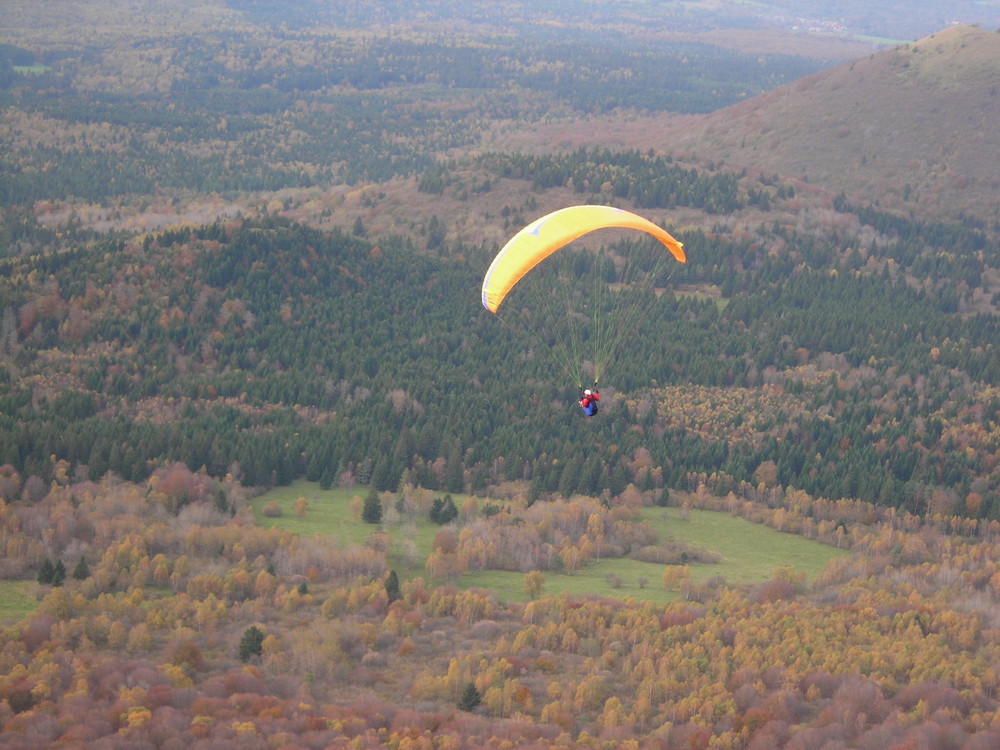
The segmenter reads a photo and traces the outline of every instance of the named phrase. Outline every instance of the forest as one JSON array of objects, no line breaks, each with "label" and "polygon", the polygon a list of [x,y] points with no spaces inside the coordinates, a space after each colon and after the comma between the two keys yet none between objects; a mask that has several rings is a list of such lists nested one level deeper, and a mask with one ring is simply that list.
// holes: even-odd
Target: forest
[{"label": "forest", "polygon": [[[166,191],[199,193],[267,190],[340,181],[352,184],[423,172],[436,163],[436,153],[473,144],[483,131],[502,121],[532,122],[575,111],[594,112],[626,107],[652,111],[703,112],[793,80],[819,68],[820,62],[789,56],[746,56],[692,44],[663,46],[599,35],[582,45],[569,35],[423,38],[342,34],[323,44],[308,30],[286,30],[270,40],[256,30],[195,36],[140,47],[127,79],[120,70],[122,50],[93,48],[68,61],[63,50],[40,56],[47,69],[38,74],[0,78],[0,106],[4,107],[5,141],[13,145],[0,156],[6,176],[0,188],[0,206],[30,205],[45,199],[113,203],[121,197]],[[7,62],[30,52],[12,45],[6,53]]]},{"label": "forest", "polygon": [[[331,481],[345,472],[392,492],[409,477],[427,488],[477,492],[508,479],[529,481],[538,493],[621,492],[627,483],[694,490],[697,476],[708,474],[723,492],[749,482],[765,462],[778,465],[777,483],[827,497],[849,497],[917,512],[963,510],[972,497],[975,517],[997,518],[997,323],[992,311],[972,312],[973,297],[998,255],[994,239],[968,226],[918,225],[840,208],[856,222],[863,216],[887,239],[863,256],[842,237],[806,238],[784,227],[761,228],[761,240],[725,239],[696,229],[681,235],[694,261],[673,272],[672,290],[717,288],[721,297],[667,292],[654,301],[656,313],[641,320],[612,369],[614,393],[600,421],[582,425],[567,405],[574,396],[524,331],[501,324],[478,307],[478,281],[490,249],[478,246],[420,248],[409,238],[376,243],[351,232],[322,232],[275,217],[258,223],[235,222],[102,242],[74,251],[6,261],[0,288],[10,304],[2,322],[5,351],[1,462],[48,482],[54,454],[98,477],[109,471],[139,482],[160,462],[178,461],[220,477],[235,468],[248,485],[284,484],[299,476]],[[748,199],[728,176],[683,179],[693,191],[676,193],[639,180],[636,191],[661,193],[672,202],[735,202]],[[623,160],[578,153],[565,160],[596,176]],[[651,453],[657,475],[638,476],[627,462],[640,449]],[[589,276],[593,256],[583,249],[574,267],[581,277]],[[787,248],[761,258],[753,246],[760,240]],[[781,187],[760,186],[760,195],[779,203]],[[492,393],[505,408],[482,404],[479,392]]]},{"label": "forest", "polygon": [[[694,115],[747,99],[833,64],[832,58],[733,51],[697,36],[720,25],[715,4],[587,3],[589,13],[567,21],[565,2],[536,7],[452,2],[305,4],[273,0],[233,3],[84,3],[74,28],[18,1],[0,38],[0,746],[7,748],[513,748],[989,750],[1000,745],[1000,231],[988,221],[896,211],[786,176],[695,160],[659,147],[568,147],[529,137],[536,127]],[[567,248],[536,273],[543,290],[600,283],[641,310],[601,383],[601,412],[586,420],[547,340],[563,323],[548,307],[494,316],[480,305],[481,278],[505,238],[554,207],[588,202],[619,206],[649,216],[683,242],[688,261],[657,271],[649,288],[631,284],[624,263],[657,247],[638,235],[606,234]],[[691,513],[723,514],[830,553],[818,575],[785,563],[755,579],[727,580],[719,573],[726,548],[679,541]],[[315,499],[273,500],[273,492],[304,486],[344,501],[334,528],[323,529]],[[493,573],[520,582],[518,596],[475,584]],[[761,21],[746,7],[725,28],[751,28]],[[556,577],[571,578],[589,594],[554,593]]]}]

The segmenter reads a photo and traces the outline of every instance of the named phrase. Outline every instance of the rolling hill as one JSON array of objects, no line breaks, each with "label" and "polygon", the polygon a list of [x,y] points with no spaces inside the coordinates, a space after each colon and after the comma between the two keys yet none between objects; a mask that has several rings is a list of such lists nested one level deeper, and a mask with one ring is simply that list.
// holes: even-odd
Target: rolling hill
[{"label": "rolling hill", "polygon": [[829,69],[712,114],[671,144],[732,165],[751,165],[892,207],[904,206],[926,214],[953,215],[963,212],[993,219],[999,217],[1000,132],[995,128],[1000,112],[1000,35],[973,27],[954,27],[919,41]]},{"label": "rolling hill", "polygon": [[[989,220],[1000,218],[1000,132],[994,127],[1000,116],[1000,34],[969,26],[954,26],[919,41],[826,69],[752,98],[705,115],[643,117],[627,121],[588,122],[585,126],[560,125],[524,136],[522,142],[549,142],[568,148],[595,144],[654,149],[738,170],[774,174],[891,209],[942,218],[966,214]],[[508,135],[505,144],[511,146],[515,139]]]}]

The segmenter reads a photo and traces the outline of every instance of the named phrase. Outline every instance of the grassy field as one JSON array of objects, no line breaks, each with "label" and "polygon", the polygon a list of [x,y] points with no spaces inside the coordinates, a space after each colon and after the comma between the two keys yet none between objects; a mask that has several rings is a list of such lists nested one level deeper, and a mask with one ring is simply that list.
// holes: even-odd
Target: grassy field
[{"label": "grassy field", "polygon": [[712,300],[720,312],[728,306],[729,299],[722,296],[720,290],[713,285],[707,286],[702,290],[674,290],[674,295],[679,298],[684,298],[700,300]]},{"label": "grassy field", "polygon": [[[754,583],[771,579],[778,568],[788,566],[812,580],[832,559],[847,556],[847,552],[722,513],[692,510],[683,516],[677,508],[645,508],[644,518],[663,540],[683,541],[719,554],[722,558],[718,564],[691,564],[691,579],[698,584],[718,575],[731,583]],[[375,528],[358,520],[350,508],[353,497],[367,494],[365,488],[320,490],[317,484],[299,481],[287,487],[276,488],[250,501],[258,523],[264,526],[277,526],[301,535],[327,535],[339,546],[362,545]],[[661,584],[662,565],[627,559],[598,560],[571,574],[545,573],[544,594],[592,594],[620,598],[631,598],[662,603],[677,597],[677,593],[665,590]],[[424,519],[407,526],[388,524],[384,527],[394,541],[390,564],[399,563],[399,539],[413,539],[421,566],[409,569],[399,564],[396,571],[403,578],[427,574],[421,565],[440,526]],[[502,571],[479,571],[462,576],[457,583],[462,587],[489,589],[504,601],[526,599],[522,573]],[[265,517],[261,511],[265,503],[276,502],[283,512],[280,517]],[[295,500],[301,496],[308,501],[307,511],[301,518],[293,515]],[[465,498],[455,497],[460,507]]]},{"label": "grassy field", "polygon": [[789,534],[724,513],[694,510],[688,511],[686,520],[682,519],[680,510],[673,508],[645,508],[644,513],[645,519],[664,541],[675,540],[702,547],[722,555],[719,564],[692,566],[692,577],[697,583],[713,576],[722,576],[729,582],[756,582],[768,580],[778,567],[791,566],[795,571],[804,572],[808,581],[814,579],[832,559],[845,557],[850,553],[793,534]]},{"label": "grassy field", "polygon": [[17,73],[25,75],[36,74],[40,74],[49,71],[50,68],[40,63],[36,63],[30,66],[21,66],[13,65],[13,70]]},{"label": "grassy field", "polygon": [[[341,489],[321,490],[318,484],[298,480],[288,486],[275,488],[251,500],[250,504],[258,524],[264,527],[276,526],[304,536],[320,534],[329,535],[341,545],[363,544],[373,527],[361,523],[352,514],[350,504],[354,495],[363,498],[367,491],[364,487],[353,490]],[[272,518],[265,516],[262,511],[263,505],[275,501],[281,509],[281,516]],[[295,500],[301,496],[308,502],[306,515],[298,518],[294,513]]]},{"label": "grassy field", "polygon": [[[722,555],[718,564],[693,564],[689,566],[693,582],[701,583],[719,575],[730,583],[759,583],[773,578],[777,569],[787,566],[813,580],[831,560],[847,556],[847,552],[722,513],[692,510],[682,519],[678,509],[648,508],[644,510],[645,518],[663,540],[682,541]],[[544,594],[567,593],[577,595],[590,594],[663,603],[678,597],[677,591],[668,591],[661,585],[662,565],[627,559],[609,559],[594,562],[573,574],[545,573]],[[480,571],[463,576],[459,582],[463,587],[491,589],[501,600],[522,600],[526,598],[522,574],[499,571]],[[611,575],[617,582],[612,586]]]},{"label": "grassy field", "polygon": [[37,585],[34,581],[18,581],[0,581],[0,626],[6,626],[15,623],[30,613],[38,606],[34,591]]},{"label": "grassy field", "polygon": [[[352,500],[355,496],[362,500],[368,492],[368,488],[340,489],[321,490],[318,484],[299,479],[286,487],[279,487],[249,501],[258,524],[264,527],[276,526],[303,536],[328,535],[340,546],[363,545],[377,527],[360,521],[351,508]],[[429,553],[431,544],[440,527],[424,518],[417,524],[385,524],[384,528],[397,543],[402,538],[412,538],[424,560]],[[263,506],[272,501],[277,503],[282,512],[280,517],[266,517],[262,511]],[[304,497],[307,502],[307,511],[303,517],[297,517],[294,513],[294,505],[298,497]],[[454,497],[455,503],[461,507],[464,497]]]},{"label": "grassy field", "polygon": [[[571,574],[545,572],[542,595],[554,595],[565,593],[571,595],[593,595],[604,597],[624,599],[628,598],[662,604],[677,598],[679,592],[666,590],[659,581],[664,566],[628,559],[607,559],[593,562]],[[498,571],[478,571],[461,576],[457,584],[465,588],[480,588],[492,591],[500,601],[524,600],[528,598],[524,589],[524,574],[518,572]],[[614,576],[618,583],[613,586],[608,576]],[[645,585],[640,585],[640,579],[646,579]]]}]

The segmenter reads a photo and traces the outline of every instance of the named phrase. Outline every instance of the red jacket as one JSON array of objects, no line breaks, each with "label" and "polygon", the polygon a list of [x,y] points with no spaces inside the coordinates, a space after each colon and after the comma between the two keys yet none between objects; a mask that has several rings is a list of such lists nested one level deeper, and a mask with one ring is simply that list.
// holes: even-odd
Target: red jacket
[{"label": "red jacket", "polygon": [[596,391],[589,395],[584,395],[580,402],[581,407],[586,408],[592,401],[597,402],[600,400],[599,392]]}]

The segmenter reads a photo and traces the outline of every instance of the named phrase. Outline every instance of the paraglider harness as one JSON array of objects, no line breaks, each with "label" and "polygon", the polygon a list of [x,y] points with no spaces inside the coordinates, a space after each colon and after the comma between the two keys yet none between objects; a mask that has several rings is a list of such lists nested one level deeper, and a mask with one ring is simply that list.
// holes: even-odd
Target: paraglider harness
[{"label": "paraglider harness", "polygon": [[597,413],[600,396],[595,384],[593,389],[581,390],[580,404],[586,416],[593,416]]}]

